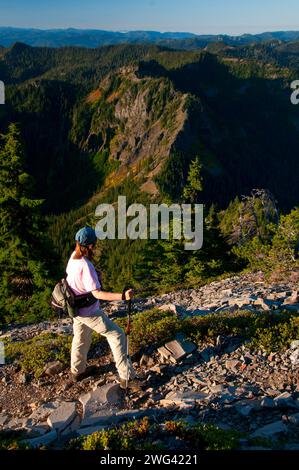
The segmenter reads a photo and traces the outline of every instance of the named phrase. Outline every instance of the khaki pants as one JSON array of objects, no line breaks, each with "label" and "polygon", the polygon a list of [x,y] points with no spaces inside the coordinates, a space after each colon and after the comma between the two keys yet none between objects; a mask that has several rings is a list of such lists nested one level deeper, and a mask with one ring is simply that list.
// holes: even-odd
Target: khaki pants
[{"label": "khaki pants", "polygon": [[[97,316],[89,317],[75,317],[73,320],[73,337],[71,353],[71,372],[78,375],[86,370],[87,355],[91,344],[92,336],[92,330],[106,337],[112,352],[117,370],[121,379],[126,379],[127,375],[126,341],[126,336],[122,329],[107,317],[103,312],[99,310]],[[128,361],[129,373],[129,378],[134,378],[136,375],[135,371],[130,360]]]}]

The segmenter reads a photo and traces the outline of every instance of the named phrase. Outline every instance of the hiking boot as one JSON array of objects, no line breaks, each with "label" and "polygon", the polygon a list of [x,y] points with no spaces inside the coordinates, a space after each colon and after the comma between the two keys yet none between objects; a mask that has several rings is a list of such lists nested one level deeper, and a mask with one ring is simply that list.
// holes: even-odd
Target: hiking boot
[{"label": "hiking boot", "polygon": [[85,371],[79,374],[77,374],[71,373],[72,378],[73,382],[79,382],[86,378],[87,378],[96,374],[98,370],[98,367],[96,366],[88,366]]},{"label": "hiking boot", "polygon": [[127,391],[133,393],[141,391],[144,384],[144,382],[139,378],[135,378],[133,379],[129,379],[127,388],[126,386],[126,379],[119,379],[119,384],[121,389],[125,390],[127,389]]}]

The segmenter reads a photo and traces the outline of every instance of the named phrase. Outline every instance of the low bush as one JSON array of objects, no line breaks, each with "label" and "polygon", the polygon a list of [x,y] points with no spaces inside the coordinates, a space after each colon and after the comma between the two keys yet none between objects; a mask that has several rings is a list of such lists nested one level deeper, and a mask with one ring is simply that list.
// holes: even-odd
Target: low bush
[{"label": "low bush", "polygon": [[281,350],[289,347],[291,342],[299,337],[299,315],[296,313],[283,312],[279,313],[269,312],[263,312],[237,311],[233,313],[216,313],[201,317],[188,318],[182,321],[182,329],[190,339],[196,342],[207,340],[215,340],[219,335],[228,336],[237,336],[241,339],[250,341],[247,345],[252,349],[263,349],[268,352]]},{"label": "low bush", "polygon": [[[5,355],[7,363],[12,362],[20,366],[22,371],[33,374],[38,379],[42,374],[46,364],[53,361],[59,361],[66,365],[69,365],[71,350],[72,336],[50,333],[42,334],[30,339],[23,341],[5,341]],[[90,351],[91,353],[93,349],[99,342],[105,339],[93,331]]]},{"label": "low bush", "polygon": [[204,424],[200,423],[191,426],[183,421],[169,421],[165,423],[167,431],[173,434],[177,437],[186,441],[196,448],[203,448],[206,450],[231,450],[236,449],[239,445],[240,433],[234,430],[223,430],[212,424]]},{"label": "low bush", "polygon": [[213,425],[209,424],[203,424],[189,425],[183,421],[168,421],[164,425],[150,424],[149,419],[146,417],[141,420],[129,422],[120,426],[116,426],[111,429],[98,431],[88,436],[84,436],[70,441],[68,448],[80,450],[111,450],[116,451],[161,450],[169,448],[169,441],[173,436],[184,443],[187,449],[202,450],[229,450],[236,449],[239,444],[240,434],[233,430],[224,431]]},{"label": "low bush", "polygon": [[[134,315],[132,319],[132,326],[130,338],[130,351],[132,355],[141,349],[153,345],[159,345],[172,339],[175,334],[181,329],[181,323],[178,317],[172,312],[164,312],[157,309],[153,309]],[[119,319],[118,323],[124,330],[127,323],[127,319]]]},{"label": "low bush", "polygon": [[[184,333],[188,339],[198,344],[204,341],[215,341],[218,336],[237,337],[247,342],[248,347],[254,350],[263,349],[268,352],[279,351],[289,347],[291,342],[299,338],[299,315],[295,313],[284,312],[278,313],[270,312],[256,313],[248,311],[237,311],[233,313],[214,313],[202,317],[198,316],[181,319],[174,313],[170,311],[163,312],[157,309],[153,309],[133,315],[130,339],[130,355],[150,346],[158,347],[173,339],[177,333]],[[27,341],[5,342],[5,354],[8,362],[16,362],[24,372],[31,373],[37,378],[41,376],[45,366],[49,362],[58,360],[65,364],[69,364],[72,337],[52,333],[40,335]],[[91,351],[104,338],[94,333],[92,339]],[[127,318],[121,318],[116,321],[124,330],[127,323]]]},{"label": "low bush", "polygon": [[[192,341],[198,344],[202,341],[215,341],[218,336],[237,336],[244,340],[248,341],[248,346],[255,349],[263,348],[267,351],[275,351],[289,347],[291,342],[299,337],[299,315],[295,313],[283,312],[279,313],[271,312],[254,312],[242,310],[234,312],[214,313],[203,316],[188,317],[182,320],[177,315],[170,311],[163,312],[157,309],[153,309],[133,315],[130,342],[132,354],[151,345],[159,346],[172,339],[177,333],[182,332]],[[121,319],[117,321],[124,330],[126,325],[127,319]]]},{"label": "low bush", "polygon": [[4,430],[0,431],[0,451],[5,450],[27,450],[29,447],[29,445],[21,442],[24,438],[25,436],[25,432],[21,430],[20,431],[10,430]]},{"label": "low bush", "polygon": [[37,378],[40,377],[44,369],[45,365],[49,362],[58,360],[65,364],[67,364],[70,360],[71,336],[62,336],[51,333],[37,336],[34,338],[24,341],[8,342],[5,346],[5,351],[7,362],[14,362],[18,364],[24,372],[31,373]]},{"label": "low bush", "polygon": [[118,451],[123,450],[130,451],[143,449],[143,445],[145,445],[144,439],[148,439],[151,433],[151,429],[148,418],[144,418],[140,421],[133,421],[113,428],[109,430],[101,430],[90,435],[71,440],[69,444],[69,449],[94,450],[114,450]]}]

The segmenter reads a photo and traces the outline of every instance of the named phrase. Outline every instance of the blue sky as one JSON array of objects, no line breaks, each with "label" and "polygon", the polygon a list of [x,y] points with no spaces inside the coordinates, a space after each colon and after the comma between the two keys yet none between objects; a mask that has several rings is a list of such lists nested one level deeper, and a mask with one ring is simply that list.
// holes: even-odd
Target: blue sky
[{"label": "blue sky", "polygon": [[32,27],[44,29],[49,28],[62,28],[71,27],[84,29],[89,28],[113,30],[130,30],[183,31],[193,32],[199,34],[212,34],[223,33],[230,34],[253,33],[267,31],[299,29],[299,0],[152,0],[0,0],[0,26]]}]

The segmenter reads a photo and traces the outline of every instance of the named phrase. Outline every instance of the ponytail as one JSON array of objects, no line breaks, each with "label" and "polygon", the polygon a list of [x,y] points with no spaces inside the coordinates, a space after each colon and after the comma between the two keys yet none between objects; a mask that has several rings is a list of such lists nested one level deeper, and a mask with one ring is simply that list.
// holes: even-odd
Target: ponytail
[{"label": "ponytail", "polygon": [[93,252],[92,248],[89,247],[92,245],[86,246],[82,245],[78,242],[76,242],[76,246],[75,251],[76,252],[75,257],[76,259],[80,259],[81,257],[85,257],[89,259],[91,261],[93,257]]}]

